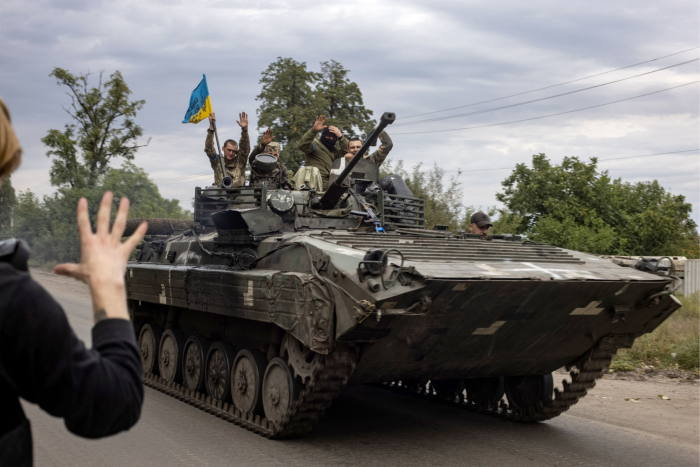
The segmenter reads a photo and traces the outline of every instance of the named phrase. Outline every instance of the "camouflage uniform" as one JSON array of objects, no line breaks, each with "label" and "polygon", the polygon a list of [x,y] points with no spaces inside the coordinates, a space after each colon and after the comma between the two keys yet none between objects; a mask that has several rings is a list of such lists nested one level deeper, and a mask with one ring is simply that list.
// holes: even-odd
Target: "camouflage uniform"
[{"label": "camouflage uniform", "polygon": [[378,149],[371,154],[364,156],[364,159],[368,159],[375,163],[378,168],[384,161],[393,147],[393,143],[391,139],[385,131],[381,131],[383,132],[379,135],[379,139],[382,143]]},{"label": "camouflage uniform", "polygon": [[[233,179],[233,187],[239,187],[245,185],[245,172],[247,157],[250,150],[250,143],[247,128],[242,128],[240,142],[238,146],[238,152],[230,163],[226,163],[226,167],[227,175]],[[205,144],[205,152],[209,158],[215,177],[214,185],[219,185],[224,177],[221,167],[214,141],[214,131],[207,129],[207,136]]]},{"label": "camouflage uniform", "polygon": [[266,182],[268,188],[275,189],[290,187],[288,170],[284,164],[278,159],[277,162],[277,168],[269,174],[258,174],[253,168],[253,163],[256,156],[260,154],[273,152],[280,153],[280,143],[272,142],[263,149],[262,145],[258,145],[252,152],[249,157],[249,162],[251,166],[251,172],[250,181],[251,186],[260,186],[262,182]]},{"label": "camouflage uniform", "polygon": [[348,140],[344,137],[337,142],[332,152],[327,149],[321,142],[316,133],[312,128],[301,137],[298,148],[305,153],[305,166],[310,167],[315,167],[319,169],[325,190],[328,184],[329,174],[333,161],[344,156],[348,151]]}]

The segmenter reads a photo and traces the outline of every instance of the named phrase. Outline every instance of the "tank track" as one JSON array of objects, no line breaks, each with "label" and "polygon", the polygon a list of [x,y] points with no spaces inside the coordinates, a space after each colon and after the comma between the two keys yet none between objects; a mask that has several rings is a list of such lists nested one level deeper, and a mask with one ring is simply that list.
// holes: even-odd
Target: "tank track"
[{"label": "tank track", "polygon": [[265,437],[272,439],[294,438],[303,436],[311,430],[345,385],[355,368],[357,353],[355,348],[335,348],[323,361],[301,391],[299,396],[295,401],[289,414],[280,426],[276,426],[264,417],[259,415],[245,414],[235,408],[233,404],[217,401],[202,392],[193,391],[180,384],[168,381],[152,373],[144,373],[144,385],[182,401],[199,409]]},{"label": "tank track", "polygon": [[538,403],[537,407],[531,407],[526,410],[510,407],[504,399],[496,406],[492,405],[487,401],[477,401],[469,399],[469,395],[460,394],[452,398],[441,397],[433,392],[417,391],[401,386],[396,383],[386,383],[378,386],[384,388],[430,400],[467,410],[491,415],[511,422],[535,422],[544,421],[557,417],[574,405],[582,398],[596,385],[596,381],[605,374],[618,348],[625,348],[631,346],[631,340],[626,336],[611,336],[602,339],[599,343],[566,369],[570,372],[571,383],[563,379],[563,390],[554,389],[554,397],[549,399],[546,403]]}]

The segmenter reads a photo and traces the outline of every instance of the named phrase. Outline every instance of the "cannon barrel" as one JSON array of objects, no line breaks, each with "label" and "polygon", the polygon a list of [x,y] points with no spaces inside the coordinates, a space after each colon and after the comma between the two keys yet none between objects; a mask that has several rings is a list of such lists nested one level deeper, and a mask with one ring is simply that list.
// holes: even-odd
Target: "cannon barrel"
[{"label": "cannon barrel", "polygon": [[[127,220],[123,236],[128,236],[132,235],[138,226],[144,221],[148,223],[148,228],[147,235],[170,235],[179,230],[186,230],[200,225],[191,220],[160,218],[133,218]],[[110,226],[114,225],[114,220],[111,220]]]},{"label": "cannon barrel", "polygon": [[372,144],[383,130],[390,124],[394,122],[395,118],[395,113],[385,112],[382,116],[379,124],[368,137],[358,152],[345,167],[345,168],[332,184],[328,188],[319,201],[321,209],[332,209],[338,202],[342,196],[347,191],[347,187],[342,185],[344,181],[364,155]]}]

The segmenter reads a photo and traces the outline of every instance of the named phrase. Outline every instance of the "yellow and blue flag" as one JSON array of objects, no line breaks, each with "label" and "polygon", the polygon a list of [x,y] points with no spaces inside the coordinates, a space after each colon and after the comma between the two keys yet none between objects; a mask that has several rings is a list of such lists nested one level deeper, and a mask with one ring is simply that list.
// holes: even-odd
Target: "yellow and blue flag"
[{"label": "yellow and blue flag", "polygon": [[184,119],[182,123],[198,123],[208,117],[212,112],[212,108],[207,84],[206,79],[206,75],[203,75],[203,79],[194,90],[191,95],[190,103]]}]

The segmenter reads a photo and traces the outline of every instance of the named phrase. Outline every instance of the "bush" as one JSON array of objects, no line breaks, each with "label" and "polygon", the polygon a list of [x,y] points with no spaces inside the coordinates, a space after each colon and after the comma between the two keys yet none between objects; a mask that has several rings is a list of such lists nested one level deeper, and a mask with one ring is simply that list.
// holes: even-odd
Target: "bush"
[{"label": "bush", "polygon": [[101,199],[105,191],[111,190],[114,195],[112,218],[115,214],[121,197],[128,196],[130,203],[129,218],[156,217],[182,219],[192,219],[192,212],[181,209],[177,199],[166,199],[161,196],[156,185],[151,181],[143,170],[126,161],[121,169],[110,169],[107,175],[100,180],[100,184],[94,188],[80,188],[60,187],[55,193],[40,200],[35,194],[30,191],[20,193],[17,198],[17,206],[14,211],[14,226],[8,234],[26,240],[32,248],[30,264],[34,266],[45,266],[50,263],[75,262],[80,260],[80,244],[76,220],[76,207],[80,197],[87,197],[90,218],[94,224]]}]

